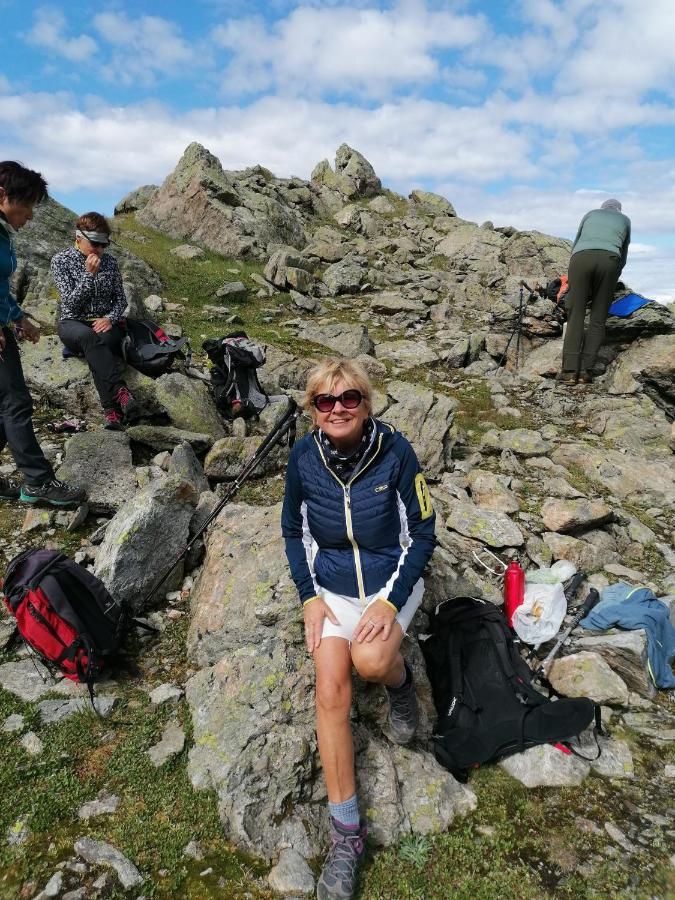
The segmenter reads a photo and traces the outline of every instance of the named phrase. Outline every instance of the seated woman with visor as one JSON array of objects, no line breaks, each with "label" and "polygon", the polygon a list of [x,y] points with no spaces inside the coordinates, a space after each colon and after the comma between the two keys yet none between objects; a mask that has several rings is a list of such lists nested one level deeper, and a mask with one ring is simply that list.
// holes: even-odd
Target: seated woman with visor
[{"label": "seated woman with visor", "polygon": [[117,260],[105,251],[110,243],[110,228],[104,216],[95,212],[89,212],[79,217],[76,223],[75,246],[55,255],[51,262],[51,273],[61,298],[58,334],[65,347],[73,353],[84,356],[90,368],[104,413],[105,428],[119,431],[123,423],[136,421],[140,415],[138,405],[129,391],[123,377],[124,365],[121,355],[122,330],[119,323],[123,317],[127,304]]},{"label": "seated woman with visor", "polygon": [[425,481],[412,446],[398,431],[371,416],[372,386],[364,368],[352,360],[326,359],[309,373],[306,390],[306,406],[312,417],[315,429],[294,446],[287,469],[282,525],[291,572],[303,606],[306,643],[316,666],[317,739],[327,789],[332,843],[317,889],[320,898],[353,896],[367,825],[359,814],[354,767],[354,750],[350,719],[353,665],[362,678],[385,686],[389,704],[388,729],[391,740],[403,744],[412,740],[418,723],[418,710],[411,670],[400,652],[400,645],[424,592],[422,573],[435,548],[435,516]]}]

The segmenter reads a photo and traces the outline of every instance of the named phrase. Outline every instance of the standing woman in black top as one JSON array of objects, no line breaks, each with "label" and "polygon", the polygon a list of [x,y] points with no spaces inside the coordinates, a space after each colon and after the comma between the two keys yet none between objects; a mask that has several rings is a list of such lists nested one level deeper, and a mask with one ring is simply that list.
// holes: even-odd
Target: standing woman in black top
[{"label": "standing woman in black top", "polygon": [[127,304],[119,269],[115,258],[104,251],[110,242],[110,228],[104,216],[95,212],[89,212],[79,217],[76,223],[75,246],[55,255],[51,263],[51,273],[61,299],[58,333],[64,345],[74,353],[84,355],[91,371],[104,410],[105,428],[119,431],[124,421],[135,421],[139,414],[138,405],[130,393],[123,379],[124,366],[121,356],[122,331],[119,324]]}]

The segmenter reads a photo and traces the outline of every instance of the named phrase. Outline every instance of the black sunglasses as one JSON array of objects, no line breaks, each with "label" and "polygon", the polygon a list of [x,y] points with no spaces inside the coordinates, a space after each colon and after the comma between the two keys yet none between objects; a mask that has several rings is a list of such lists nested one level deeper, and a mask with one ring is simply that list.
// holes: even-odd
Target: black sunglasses
[{"label": "black sunglasses", "polygon": [[101,242],[92,240],[88,238],[87,239],[88,241],[92,247],[100,248],[105,248],[109,246],[109,242]]},{"label": "black sunglasses", "polygon": [[332,411],[339,400],[344,409],[355,409],[360,405],[363,399],[362,393],[356,389],[347,389],[337,396],[330,394],[318,394],[311,401],[317,410],[324,413]]}]

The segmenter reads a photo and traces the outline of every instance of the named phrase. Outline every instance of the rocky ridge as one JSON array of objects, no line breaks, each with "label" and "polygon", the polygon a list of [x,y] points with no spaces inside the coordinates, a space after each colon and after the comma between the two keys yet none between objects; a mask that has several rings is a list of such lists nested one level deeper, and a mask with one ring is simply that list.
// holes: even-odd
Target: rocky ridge
[{"label": "rocky ridge", "polygon": [[[246,279],[249,296],[239,310],[277,303],[270,317],[286,348],[270,346],[262,378],[268,392],[300,395],[310,360],[330,351],[363,360],[376,382],[375,413],[402,430],[413,443],[432,485],[439,543],[427,576],[427,594],[413,631],[423,633],[430,608],[452,594],[477,593],[500,603],[500,588],[474,558],[488,547],[506,560],[516,555],[527,569],[567,559],[589,575],[584,591],[620,580],[648,585],[668,602],[675,593],[675,434],[675,318],[667,307],[647,306],[626,320],[610,319],[599,379],[589,387],[563,388],[554,382],[561,350],[560,328],[549,301],[526,297],[520,344],[511,336],[517,320],[521,281],[543,281],[566,268],[570,243],[551,237],[462,221],[447,199],[419,190],[404,198],[384,190],[366,159],[343,144],[332,167],[324,160],[307,181],[275,178],[260,167],[227,173],[209,152],[193,143],[164,184],[122,204],[144,224],[227,255],[254,257],[265,263],[264,274]],[[300,861],[315,858],[325,838],[324,799],[312,721],[312,669],[303,647],[300,620],[279,537],[279,506],[236,503],[226,507],[186,566],[190,569],[189,675],[184,686],[194,725],[188,772],[196,789],[214,789],[225,834],[237,845],[285,866],[292,846],[299,880],[308,882]],[[222,422],[203,383],[178,372],[154,381],[134,373],[132,385],[148,412],[145,423],[119,436],[95,430],[51,445],[61,474],[93,485],[92,509],[106,518],[80,553],[114,592],[141,599],[154,581],[145,561],[161,539],[167,559],[198,529],[217,501],[218,483],[233,477],[244,455],[269,428],[276,410],[268,408],[259,423]],[[509,774],[527,786],[577,784],[591,774],[614,779],[635,777],[632,755],[642,741],[672,742],[673,719],[648,675],[645,633],[578,634],[552,672],[553,684],[591,696],[612,712],[613,733],[595,767],[543,747],[504,762]],[[425,716],[419,743],[410,751],[393,747],[382,732],[382,700],[373,687],[358,685],[355,724],[360,791],[367,801],[375,843],[388,844],[407,834],[443,830],[482,800],[438,766],[426,749],[433,712],[416,638],[404,645],[420,686]],[[54,337],[24,351],[24,365],[32,390],[53,406],[87,418],[98,408],[86,368],[78,359],[63,363]],[[48,296],[48,246],[23,269],[24,296]],[[287,450],[279,451],[264,472],[271,494],[278,490]],[[164,290],[142,263],[130,261],[143,292]],[[56,516],[48,512],[29,535],[55,527]],[[3,548],[9,558],[25,539],[13,534]],[[96,489],[96,473],[109,466],[104,492]],[[3,687],[17,684],[12,671],[0,668]],[[288,352],[296,338],[311,354]],[[169,588],[181,588],[183,572]]]}]

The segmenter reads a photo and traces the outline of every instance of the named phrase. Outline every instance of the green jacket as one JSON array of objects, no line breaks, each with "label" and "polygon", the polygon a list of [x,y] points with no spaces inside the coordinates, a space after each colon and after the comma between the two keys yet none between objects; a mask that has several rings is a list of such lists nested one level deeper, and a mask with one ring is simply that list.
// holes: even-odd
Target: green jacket
[{"label": "green jacket", "polygon": [[586,250],[605,250],[619,256],[621,261],[621,268],[625,266],[631,234],[631,223],[629,218],[619,211],[612,209],[594,209],[587,213],[581,221],[572,249],[572,254]]}]

